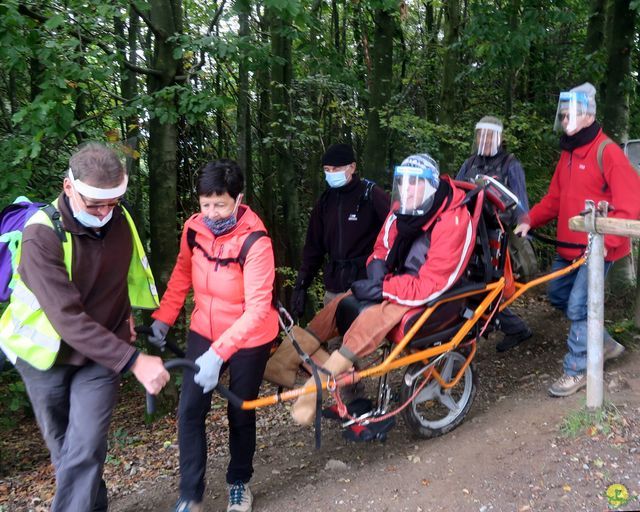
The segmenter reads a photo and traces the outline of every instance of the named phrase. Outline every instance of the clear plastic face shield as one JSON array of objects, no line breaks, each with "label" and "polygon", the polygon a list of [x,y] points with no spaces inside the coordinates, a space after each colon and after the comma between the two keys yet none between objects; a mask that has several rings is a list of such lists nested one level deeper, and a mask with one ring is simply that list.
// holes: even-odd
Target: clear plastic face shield
[{"label": "clear plastic face shield", "polygon": [[583,125],[586,116],[595,114],[589,112],[589,99],[587,93],[580,91],[560,92],[554,126],[554,130],[559,132],[563,131],[568,135],[572,135],[584,127]]},{"label": "clear plastic face shield", "polygon": [[437,189],[439,172],[437,167],[423,167],[405,166],[395,166],[391,202],[393,211],[397,214],[418,216],[423,215],[427,212],[433,203],[435,193]]},{"label": "clear plastic face shield", "polygon": [[475,134],[472,152],[474,154],[491,157],[496,155],[502,143],[502,126],[492,123],[480,122],[476,124],[475,130]]}]

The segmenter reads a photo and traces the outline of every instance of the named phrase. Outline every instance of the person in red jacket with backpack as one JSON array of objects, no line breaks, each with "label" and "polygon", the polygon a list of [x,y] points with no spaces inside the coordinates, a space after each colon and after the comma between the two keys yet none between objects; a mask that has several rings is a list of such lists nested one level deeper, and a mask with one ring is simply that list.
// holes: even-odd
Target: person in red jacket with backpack
[{"label": "person in red jacket with backpack", "polygon": [[[272,343],[278,333],[277,313],[273,305],[273,290],[275,275],[274,255],[270,238],[266,236],[254,237],[253,233],[260,232],[266,234],[265,226],[255,212],[241,202],[244,177],[237,163],[226,158],[207,163],[199,174],[197,186],[201,211],[187,220],[181,238],[179,254],[160,307],[154,314],[152,343],[162,347],[169,328],[176,320],[191,288],[195,302],[188,335],[186,357],[194,361],[201,369],[196,375],[185,369],[179,404],[180,496],[175,508],[176,512],[198,512],[202,510],[207,452],[205,420],[211,406],[212,391],[217,385],[220,373],[228,368],[230,373],[229,390],[245,401],[257,398]],[[226,477],[229,495],[228,512],[246,512],[251,510],[253,498],[248,484],[253,472],[252,464],[256,442],[256,411],[241,410],[228,404],[230,462]],[[245,242],[250,236],[254,239],[247,252]],[[240,253],[246,251],[245,262],[239,260]]]},{"label": "person in red jacket with backpack", "polygon": [[[607,216],[622,219],[637,219],[640,215],[640,179],[621,149],[606,136],[595,119],[596,107],[594,85],[586,83],[560,94],[555,129],[564,131],[560,139],[562,152],[547,193],[515,229],[515,233],[525,237],[531,228],[537,228],[557,218],[557,240],[586,246],[588,233],[569,230],[570,217],[579,215],[585,206],[585,200],[606,201],[614,208]],[[551,281],[548,292],[551,303],[566,314],[571,323],[567,341],[568,351],[563,361],[564,373],[549,389],[549,395],[556,397],[569,396],[586,386],[587,334],[587,300],[588,290],[587,265],[583,266],[569,274]],[[630,240],[625,237],[606,235],[604,239],[605,249],[605,273],[613,262],[630,253]],[[552,271],[567,267],[584,253],[584,249],[558,246]],[[625,349],[604,330],[604,359],[608,360],[619,356]]]}]

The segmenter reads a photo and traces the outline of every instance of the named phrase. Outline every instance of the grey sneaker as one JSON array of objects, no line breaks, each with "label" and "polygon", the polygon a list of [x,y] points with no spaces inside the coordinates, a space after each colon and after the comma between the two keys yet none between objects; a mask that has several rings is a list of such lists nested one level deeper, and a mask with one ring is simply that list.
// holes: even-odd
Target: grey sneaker
[{"label": "grey sneaker", "polygon": [[569,396],[586,386],[586,373],[583,373],[573,376],[564,373],[558,380],[556,380],[548,390],[549,394],[554,397],[564,397]]},{"label": "grey sneaker", "polygon": [[604,344],[603,355],[604,361],[617,358],[625,351],[625,347],[623,345],[612,339],[607,339]]},{"label": "grey sneaker", "polygon": [[174,507],[174,512],[203,512],[203,506],[201,502],[197,502],[188,500],[181,497],[176,504],[175,509]]},{"label": "grey sneaker", "polygon": [[252,512],[252,507],[253,497],[248,484],[238,481],[232,485],[228,485],[229,500],[228,501],[227,512]]}]

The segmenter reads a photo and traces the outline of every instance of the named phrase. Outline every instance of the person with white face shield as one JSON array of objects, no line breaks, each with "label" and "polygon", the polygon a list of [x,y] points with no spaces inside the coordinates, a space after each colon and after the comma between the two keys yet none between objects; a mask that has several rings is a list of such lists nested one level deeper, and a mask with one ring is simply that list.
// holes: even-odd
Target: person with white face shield
[{"label": "person with white face shield", "polygon": [[[505,214],[502,218],[510,227],[515,226],[519,218],[529,210],[524,170],[521,164],[515,156],[504,149],[503,142],[503,124],[501,120],[492,116],[484,116],[475,126],[472,154],[462,165],[456,177],[457,180],[473,181],[477,175],[481,174],[493,177],[510,189],[517,196],[519,204],[514,208]],[[501,353],[513,348],[532,337],[532,332],[525,322],[508,307],[498,314],[496,318],[498,327],[503,334],[502,338],[496,345],[496,350]],[[529,240],[512,237],[510,241],[511,256],[526,253],[529,257],[523,261],[527,263],[535,262],[535,254]],[[528,274],[535,273],[537,269],[527,269]]]},{"label": "person with white face shield", "polygon": [[[589,82],[560,93],[554,128],[562,132],[560,139],[561,154],[547,193],[515,229],[515,233],[525,237],[531,228],[537,228],[557,218],[557,240],[587,246],[587,233],[569,230],[569,219],[583,211],[586,200],[607,201],[614,209],[609,211],[608,217],[634,220],[640,218],[640,179],[619,146],[609,139],[595,119],[596,112],[595,87]],[[587,265],[550,282],[548,293],[551,304],[561,310],[571,322],[567,340],[568,350],[563,362],[563,374],[548,390],[550,395],[556,397],[569,396],[586,386],[587,334],[587,306],[588,294]],[[604,238],[605,250],[605,272],[613,262],[630,253],[629,238],[606,234]],[[552,265],[552,271],[565,268],[584,253],[584,249],[558,246],[556,257]],[[625,349],[604,330],[604,361],[620,356]]]},{"label": "person with white face shield", "polygon": [[[465,194],[447,176],[441,177],[436,162],[427,154],[417,154],[406,158],[394,171],[391,210],[379,233],[372,253],[367,260],[366,277],[353,282],[350,291],[339,295],[329,303],[311,320],[306,329],[295,327],[293,333],[299,342],[319,345],[337,335],[336,311],[341,300],[352,293],[358,300],[374,303],[361,312],[344,335],[342,346],[328,357],[323,367],[334,375],[338,375],[350,369],[357,360],[370,354],[377,349],[386,335],[402,318],[407,311],[436,298],[454,285],[464,272],[464,264],[473,247],[471,217],[464,202]],[[301,396],[292,408],[293,420],[300,424],[311,425],[315,415],[315,394]],[[313,377],[307,384],[313,383]]]}]

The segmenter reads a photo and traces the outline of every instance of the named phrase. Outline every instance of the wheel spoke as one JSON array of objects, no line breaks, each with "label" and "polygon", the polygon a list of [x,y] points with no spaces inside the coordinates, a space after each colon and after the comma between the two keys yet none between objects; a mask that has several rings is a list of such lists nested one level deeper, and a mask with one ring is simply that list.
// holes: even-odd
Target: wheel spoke
[{"label": "wheel spoke", "polygon": [[446,358],[446,361],[441,372],[440,373],[443,380],[448,383],[452,380],[453,369],[455,361],[455,358],[450,355]]},{"label": "wheel spoke", "polygon": [[417,404],[423,403],[427,401],[434,400],[438,399],[438,395],[440,394],[440,387],[437,381],[433,380],[424,387],[414,399],[414,403]]},{"label": "wheel spoke", "polygon": [[436,398],[443,405],[447,408],[453,413],[457,413],[459,409],[457,402],[454,399],[448,392],[440,392]]}]

